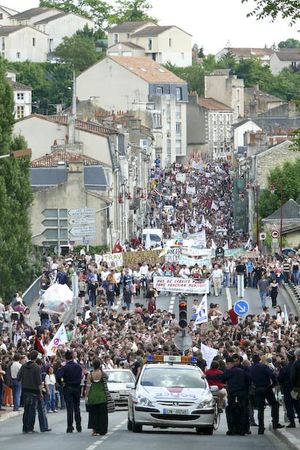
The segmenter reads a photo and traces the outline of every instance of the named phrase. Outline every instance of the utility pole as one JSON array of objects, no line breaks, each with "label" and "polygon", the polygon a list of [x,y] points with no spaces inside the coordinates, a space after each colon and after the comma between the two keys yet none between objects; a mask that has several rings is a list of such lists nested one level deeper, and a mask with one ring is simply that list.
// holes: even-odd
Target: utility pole
[{"label": "utility pole", "polygon": [[259,252],[260,250],[260,239],[259,220],[259,186],[257,185],[255,185],[254,189],[255,189],[256,207],[256,234],[257,246]]},{"label": "utility pole", "polygon": [[283,245],[282,246],[283,238],[282,240],[283,224],[283,186],[281,182],[280,189],[280,253],[282,253],[282,249]]}]

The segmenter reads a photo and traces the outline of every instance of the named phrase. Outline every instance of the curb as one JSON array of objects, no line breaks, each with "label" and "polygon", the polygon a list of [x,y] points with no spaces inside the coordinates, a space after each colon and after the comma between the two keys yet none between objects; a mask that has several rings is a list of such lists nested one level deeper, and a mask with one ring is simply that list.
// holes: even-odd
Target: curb
[{"label": "curb", "polygon": [[0,415],[0,422],[2,422],[11,418],[16,417],[17,417],[23,414],[23,411],[9,411],[9,412],[1,414]]},{"label": "curb", "polygon": [[274,429],[276,430],[272,430],[272,432],[279,440],[287,445],[289,449],[294,450],[300,450],[300,444],[299,439],[292,434],[286,430],[282,429]]}]

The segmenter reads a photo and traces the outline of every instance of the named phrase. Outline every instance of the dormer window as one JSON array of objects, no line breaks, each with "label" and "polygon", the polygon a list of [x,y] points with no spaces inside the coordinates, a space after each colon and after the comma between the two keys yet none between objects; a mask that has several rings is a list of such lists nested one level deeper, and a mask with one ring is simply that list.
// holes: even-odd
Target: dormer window
[{"label": "dormer window", "polygon": [[152,38],[148,38],[148,50],[152,50],[153,46],[153,43]]},{"label": "dormer window", "polygon": [[117,44],[119,41],[119,37],[118,33],[115,33],[114,36],[114,44]]}]

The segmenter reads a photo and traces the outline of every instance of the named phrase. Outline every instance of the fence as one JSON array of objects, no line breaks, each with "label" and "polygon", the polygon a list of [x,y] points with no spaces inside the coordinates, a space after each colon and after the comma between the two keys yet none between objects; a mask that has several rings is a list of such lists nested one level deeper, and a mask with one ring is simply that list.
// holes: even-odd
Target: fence
[{"label": "fence", "polygon": [[23,294],[23,300],[26,305],[30,307],[39,296],[40,286],[40,282],[41,276],[40,276],[33,282]]}]

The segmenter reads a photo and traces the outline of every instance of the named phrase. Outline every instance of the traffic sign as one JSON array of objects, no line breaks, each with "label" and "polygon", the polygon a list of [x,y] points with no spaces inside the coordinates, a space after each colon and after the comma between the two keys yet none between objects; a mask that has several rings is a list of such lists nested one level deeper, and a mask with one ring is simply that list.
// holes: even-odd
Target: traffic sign
[{"label": "traffic sign", "polygon": [[69,225],[73,226],[84,225],[90,225],[95,224],[95,220],[93,216],[88,216],[84,217],[78,216],[71,216],[73,217],[69,217],[68,221]]},{"label": "traffic sign", "polygon": [[273,239],[277,239],[279,236],[279,232],[278,231],[274,229],[273,231],[272,229],[272,237]]},{"label": "traffic sign", "polygon": [[192,337],[188,334],[185,333],[185,330],[181,330],[183,331],[177,333],[174,339],[174,343],[177,348],[183,353],[187,350],[192,346]]},{"label": "traffic sign", "polygon": [[236,301],[233,308],[235,313],[240,316],[243,316],[247,314],[249,310],[249,305],[247,301],[242,299],[237,301]]},{"label": "traffic sign", "polygon": [[96,228],[92,226],[83,226],[81,227],[74,227],[69,230],[69,234],[73,236],[92,236],[96,235]]},{"label": "traffic sign", "polygon": [[259,236],[260,240],[265,240],[266,238],[266,233],[262,232],[262,234],[261,232]]},{"label": "traffic sign", "polygon": [[81,208],[77,209],[69,209],[68,212],[68,216],[79,216],[83,217],[88,216],[95,215],[96,211],[94,208]]},{"label": "traffic sign", "polygon": [[79,208],[77,209],[72,209],[68,210],[68,228],[69,226],[68,234],[70,239],[77,241],[82,241],[84,238],[88,240],[94,240],[96,237],[96,210],[93,208]]}]

